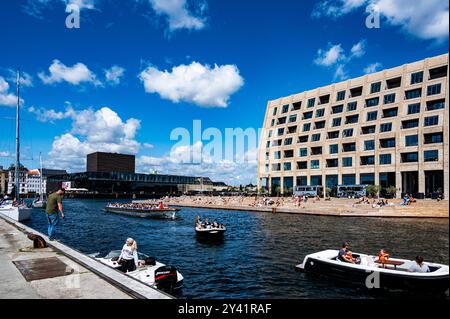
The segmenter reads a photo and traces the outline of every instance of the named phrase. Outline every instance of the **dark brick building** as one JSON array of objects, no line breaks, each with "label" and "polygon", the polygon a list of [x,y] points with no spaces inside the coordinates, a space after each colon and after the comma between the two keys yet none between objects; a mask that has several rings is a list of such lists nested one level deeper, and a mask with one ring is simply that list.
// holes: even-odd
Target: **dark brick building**
[{"label": "dark brick building", "polygon": [[109,173],[113,172],[122,173],[135,173],[135,155],[127,155],[123,154],[111,153],[95,152],[97,153],[87,154],[87,172],[98,172]]}]

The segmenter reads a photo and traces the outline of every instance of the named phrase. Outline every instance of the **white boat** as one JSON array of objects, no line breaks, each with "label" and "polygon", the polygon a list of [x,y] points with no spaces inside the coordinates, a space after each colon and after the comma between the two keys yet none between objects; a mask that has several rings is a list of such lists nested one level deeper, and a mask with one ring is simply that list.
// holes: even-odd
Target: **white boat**
[{"label": "white boat", "polygon": [[39,196],[33,200],[32,206],[35,208],[45,208],[47,204],[47,197],[45,193],[43,191],[43,173],[42,158],[40,153],[40,171],[39,173],[40,177],[39,192]]},{"label": "white boat", "polygon": [[197,235],[202,237],[219,238],[223,236],[226,231],[226,227],[220,224],[217,228],[212,225],[197,224],[195,228],[196,233]]},{"label": "white boat", "polygon": [[296,266],[296,270],[323,275],[350,283],[368,288],[378,288],[408,290],[435,291],[445,291],[449,289],[449,266],[441,264],[427,262],[423,263],[429,267],[430,272],[426,273],[408,272],[415,261],[393,258],[389,258],[389,264],[384,265],[377,263],[378,257],[364,254],[353,253],[353,257],[357,258],[361,262],[357,264],[344,262],[338,259],[338,250],[326,250],[308,255],[307,255],[302,263]]},{"label": "white boat", "polygon": [[0,214],[7,216],[7,217],[19,222],[24,221],[30,219],[31,215],[31,209],[25,205],[14,206],[12,201],[5,201],[0,207]]},{"label": "white boat", "polygon": [[173,208],[161,208],[149,205],[144,205],[141,207],[137,208],[130,205],[123,204],[123,205],[108,204],[104,209],[106,212],[111,213],[119,214],[128,216],[144,218],[161,218],[176,219],[176,213],[181,209]]},{"label": "white boat", "polygon": [[[127,272],[128,275],[150,286],[170,293],[179,291],[182,287],[184,278],[177,270],[174,266],[167,266],[142,253],[138,253],[138,259],[143,266],[138,267],[135,271]],[[104,257],[98,257],[98,255],[91,255],[97,260],[113,268],[117,269],[121,268],[117,261],[122,251],[112,251]]]}]

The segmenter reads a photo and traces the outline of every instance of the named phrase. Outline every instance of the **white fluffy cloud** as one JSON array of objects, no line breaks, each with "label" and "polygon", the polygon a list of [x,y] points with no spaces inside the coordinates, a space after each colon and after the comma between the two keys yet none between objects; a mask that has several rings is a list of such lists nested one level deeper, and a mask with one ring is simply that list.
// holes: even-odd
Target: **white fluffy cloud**
[{"label": "white fluffy cloud", "polygon": [[86,65],[82,63],[78,63],[70,67],[66,66],[58,60],[54,60],[49,69],[49,76],[42,72],[38,74],[39,78],[46,84],[52,84],[56,83],[67,82],[73,85],[78,85],[82,83],[91,83],[95,85],[100,85],[101,83],[97,80],[96,76]]},{"label": "white fluffy cloud", "polygon": [[339,0],[335,1],[325,0],[318,3],[313,10],[312,16],[317,18],[324,17],[338,18],[364,6],[368,7],[379,12],[384,21],[393,26],[398,26],[405,32],[415,37],[423,39],[430,39],[442,41],[448,38],[449,32],[449,5],[448,1],[440,0],[417,0],[413,3],[409,0]]},{"label": "white fluffy cloud", "polygon": [[120,84],[121,80],[124,75],[125,71],[125,69],[119,66],[115,65],[110,68],[105,70],[104,69],[106,82],[112,85],[116,85]]},{"label": "white fluffy cloud", "polygon": [[226,65],[210,67],[209,65],[203,65],[197,62],[193,62],[189,65],[181,65],[173,67],[171,71],[161,71],[155,67],[151,66],[141,72],[140,78],[147,93],[157,93],[164,99],[168,99],[175,103],[184,102],[192,103],[204,107],[227,107],[230,97],[242,87],[244,83],[244,79],[240,76],[238,68],[234,65]]},{"label": "white fluffy cloud", "polygon": [[364,73],[367,74],[374,73],[378,71],[382,66],[382,64],[378,62],[370,64],[365,68],[364,69]]},{"label": "white fluffy cloud", "polygon": [[[165,16],[168,22],[170,32],[182,29],[188,29],[199,30],[205,28],[205,21],[203,18],[194,16],[188,9],[188,4],[189,4],[187,0],[148,0],[155,12],[159,15]],[[205,8],[205,3],[201,3],[198,9],[202,14]]]},{"label": "white fluffy cloud", "polygon": [[325,66],[330,66],[336,64],[336,63],[345,59],[345,56],[344,51],[341,44],[336,44],[338,45],[329,45],[329,47],[327,50],[319,49],[317,53],[318,57],[314,60],[315,64]]},{"label": "white fluffy cloud", "polygon": [[[10,87],[8,83],[4,78],[0,76],[0,106],[4,106],[13,107],[17,105],[17,95],[15,95],[9,92]],[[20,101],[23,102],[23,100]]]}]

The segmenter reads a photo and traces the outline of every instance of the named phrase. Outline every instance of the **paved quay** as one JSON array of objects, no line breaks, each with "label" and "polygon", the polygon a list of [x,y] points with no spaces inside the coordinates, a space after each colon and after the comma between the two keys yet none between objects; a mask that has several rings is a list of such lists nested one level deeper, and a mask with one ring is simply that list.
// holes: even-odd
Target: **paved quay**
[{"label": "paved quay", "polygon": [[307,204],[303,203],[299,206],[296,205],[296,200],[289,198],[271,198],[275,204],[268,206],[264,205],[262,198],[248,197],[235,198],[231,197],[184,196],[180,198],[171,198],[165,201],[172,206],[179,207],[201,208],[223,210],[252,211],[257,212],[276,213],[327,216],[346,217],[364,217],[407,218],[449,218],[449,201],[418,200],[417,202],[409,206],[400,206],[401,200],[390,200],[390,205],[377,208],[367,204],[354,204],[358,200],[352,199],[339,199],[333,198],[330,200],[321,199],[320,201],[310,199]]},{"label": "paved quay", "polygon": [[0,213],[0,299],[171,299],[174,298],[142,283],[131,277],[100,263],[89,257],[73,249],[58,242],[50,242],[48,248],[40,249],[32,249],[33,243],[26,236],[27,231],[41,236],[48,242],[48,238],[44,235],[6,217]]}]

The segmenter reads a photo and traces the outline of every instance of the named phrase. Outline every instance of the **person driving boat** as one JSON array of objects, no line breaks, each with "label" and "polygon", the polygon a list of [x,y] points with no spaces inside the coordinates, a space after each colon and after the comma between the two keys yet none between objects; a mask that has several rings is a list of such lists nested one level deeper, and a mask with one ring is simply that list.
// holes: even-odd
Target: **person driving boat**
[{"label": "person driving boat", "polygon": [[355,264],[359,262],[358,261],[357,258],[354,258],[352,253],[349,249],[349,244],[345,242],[346,243],[343,243],[341,248],[339,251],[338,255],[338,259],[343,262],[351,263]]}]

